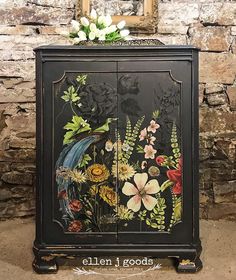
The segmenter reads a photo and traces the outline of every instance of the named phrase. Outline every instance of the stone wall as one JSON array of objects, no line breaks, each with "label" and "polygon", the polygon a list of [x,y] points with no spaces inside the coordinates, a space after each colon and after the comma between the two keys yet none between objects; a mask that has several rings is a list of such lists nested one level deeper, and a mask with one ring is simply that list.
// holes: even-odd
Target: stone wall
[{"label": "stone wall", "polygon": [[[167,44],[191,44],[201,47],[202,51],[200,57],[200,94],[199,98],[200,106],[200,153],[201,157],[200,172],[200,186],[201,216],[205,218],[220,219],[218,218],[236,219],[236,15],[236,1],[204,0],[195,1],[191,0],[159,0],[159,10],[158,33],[150,36],[158,39]],[[68,28],[69,21],[74,18],[76,0],[0,0],[0,145],[0,219],[29,216],[34,214],[35,168],[35,103],[34,60],[33,47],[45,44],[69,44],[67,40],[59,35]]]}]

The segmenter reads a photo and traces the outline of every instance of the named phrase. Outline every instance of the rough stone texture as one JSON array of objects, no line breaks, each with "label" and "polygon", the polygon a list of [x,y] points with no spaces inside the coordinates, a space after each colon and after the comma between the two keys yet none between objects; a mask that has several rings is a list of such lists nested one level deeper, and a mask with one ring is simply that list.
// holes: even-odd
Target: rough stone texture
[{"label": "rough stone texture", "polygon": [[[159,16],[157,26],[158,32],[148,37],[160,39],[164,44],[192,44],[201,48],[200,63],[199,103],[200,107],[200,212],[202,217],[216,219],[222,218],[236,220],[236,212],[235,186],[236,178],[236,15],[236,1],[213,0],[209,1],[199,0],[159,0]],[[61,35],[69,31],[69,23],[74,17],[76,0],[1,0],[0,15],[0,179],[0,219],[23,217],[34,214],[35,164],[35,72],[33,48],[47,44],[70,44],[69,40]],[[121,7],[114,6],[118,1],[106,1],[111,12],[117,9],[123,9],[122,13],[130,12],[131,7],[135,1],[124,1]],[[92,0],[102,7],[104,7],[104,0]],[[137,38],[146,38],[147,35],[139,34]]]},{"label": "rough stone texture", "polygon": [[232,40],[230,34],[230,28],[222,27],[207,27],[199,26],[197,27],[191,28],[189,31],[190,39],[190,43],[198,47],[203,51],[204,50],[217,51],[228,51]]}]

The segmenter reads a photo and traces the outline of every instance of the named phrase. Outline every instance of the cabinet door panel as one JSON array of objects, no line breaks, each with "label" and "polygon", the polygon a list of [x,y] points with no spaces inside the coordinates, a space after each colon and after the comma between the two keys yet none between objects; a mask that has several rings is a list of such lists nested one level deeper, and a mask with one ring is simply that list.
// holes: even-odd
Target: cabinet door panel
[{"label": "cabinet door panel", "polygon": [[113,162],[105,150],[105,143],[109,140],[114,143],[116,139],[112,139],[112,135],[115,135],[117,115],[117,76],[114,72],[114,64],[101,62],[85,63],[55,63],[45,66],[44,79],[44,142],[43,189],[44,194],[43,205],[43,232],[47,243],[114,243],[117,239],[117,227],[116,220],[111,218],[115,213],[117,200],[115,180],[110,176]]},{"label": "cabinet door panel", "polygon": [[118,82],[118,129],[122,145],[120,152],[118,164],[119,176],[118,192],[120,196],[118,210],[119,219],[118,230],[118,242],[123,243],[131,242],[136,243],[174,243],[185,242],[191,237],[192,225],[191,215],[192,210],[191,143],[191,83],[191,62],[177,62],[183,69],[181,76],[177,70],[175,62],[147,62],[120,62],[118,66],[119,71]]}]

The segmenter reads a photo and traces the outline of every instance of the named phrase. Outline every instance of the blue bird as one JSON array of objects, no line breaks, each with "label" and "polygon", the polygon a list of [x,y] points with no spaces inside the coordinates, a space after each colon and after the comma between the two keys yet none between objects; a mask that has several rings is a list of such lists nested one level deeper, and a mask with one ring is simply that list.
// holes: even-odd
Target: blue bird
[{"label": "blue bird", "polygon": [[[73,170],[76,166],[80,164],[84,154],[89,147],[89,146],[101,138],[100,137],[99,135],[90,135],[78,141],[75,141],[71,143],[64,147],[59,156],[55,166],[57,170],[58,169],[60,168],[63,169],[69,169]],[[69,207],[68,193],[68,189],[69,187],[72,183],[70,179],[66,179],[61,176],[56,176],[56,180],[58,187],[58,194],[62,191],[66,192],[65,193],[64,197],[59,200],[61,210],[62,210],[63,214],[63,218],[67,220],[68,216],[74,219],[74,216]]]}]

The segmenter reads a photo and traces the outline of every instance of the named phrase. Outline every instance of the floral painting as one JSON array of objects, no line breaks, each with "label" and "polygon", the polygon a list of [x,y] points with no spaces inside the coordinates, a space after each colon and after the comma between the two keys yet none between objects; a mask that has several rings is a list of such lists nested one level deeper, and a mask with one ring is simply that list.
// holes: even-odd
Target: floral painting
[{"label": "floral painting", "polygon": [[141,231],[164,231],[169,232],[173,226],[181,220],[182,212],[182,174],[181,137],[177,119],[171,116],[174,107],[179,107],[178,94],[173,95],[172,89],[159,99],[157,107],[151,112],[142,113],[142,108],[137,98],[140,94],[139,80],[135,76],[123,75],[119,77],[118,89],[106,82],[102,81],[93,83],[90,75],[80,74],[71,79],[67,79],[66,87],[58,97],[63,103],[62,111],[66,108],[69,113],[61,130],[63,137],[63,144],[56,160],[55,169],[55,177],[57,188],[57,198],[62,221],[65,231],[74,233],[83,232],[108,232],[117,231],[117,226],[124,231],[135,228]]}]

